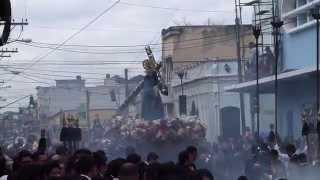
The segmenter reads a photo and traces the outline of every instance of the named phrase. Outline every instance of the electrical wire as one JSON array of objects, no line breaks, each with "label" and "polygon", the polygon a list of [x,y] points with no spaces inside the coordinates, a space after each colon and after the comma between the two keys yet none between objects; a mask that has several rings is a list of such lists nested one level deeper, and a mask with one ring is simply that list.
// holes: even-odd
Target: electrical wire
[{"label": "electrical wire", "polygon": [[[152,46],[158,46],[170,44],[185,43],[183,42],[197,41],[205,39],[218,38],[229,36],[231,35],[234,36],[234,33],[232,32],[228,33],[225,33],[227,34],[216,36],[218,35],[207,36],[199,38],[192,38],[179,41],[168,42],[158,43],[141,44],[127,45],[90,45],[72,44],[66,44],[59,47],[81,47],[92,48],[90,47],[97,48],[119,48],[138,47],[146,47],[147,45]],[[50,43],[33,41],[32,43],[35,44],[46,45],[55,46],[60,45],[55,43]],[[250,30],[242,31],[243,32],[252,32],[251,28]]]},{"label": "electrical wire", "polygon": [[[37,73],[34,72],[30,73],[26,73],[24,74],[29,76],[32,75],[32,76],[42,78],[41,76],[55,77],[56,78],[60,77],[65,78],[73,78],[76,76],[66,75],[61,75],[53,74]],[[104,78],[85,78],[85,77],[82,79],[87,80],[100,80],[102,81],[106,79]],[[50,80],[57,80],[55,79],[49,79]],[[36,75],[40,75],[40,76],[36,76]],[[48,80],[47,78],[43,78],[46,79]]]},{"label": "electrical wire", "polygon": [[24,96],[9,103],[5,105],[0,107],[0,109],[3,109],[7,107],[11,106],[11,105],[23,100],[31,96],[32,95],[26,95],[28,96]]},{"label": "electrical wire", "polygon": [[186,11],[190,12],[207,13],[234,13],[233,11],[219,10],[205,10],[189,9],[173,8],[167,7],[155,6],[142,4],[138,4],[127,2],[121,1],[120,4],[129,6],[140,7],[156,9],[168,10],[173,11]]},{"label": "electrical wire", "polygon": [[[92,66],[109,65],[132,65],[143,64],[140,62],[131,62],[133,63],[128,62],[124,63],[110,62],[105,62],[89,63],[91,62],[83,63],[79,62],[71,63],[53,63],[41,62],[43,63],[38,63],[37,66],[47,65],[58,66],[88,66]],[[31,62],[29,63],[13,63],[9,64],[12,66],[19,65],[21,66],[25,65],[29,65],[33,63]]]},{"label": "electrical wire", "polygon": [[51,84],[46,82],[40,81],[31,77],[27,77],[30,75],[23,74],[21,74],[17,76],[20,76],[26,79],[32,80],[32,81],[44,84],[52,85]]},{"label": "electrical wire", "polygon": [[[37,71],[42,72],[50,72],[65,73],[81,74],[96,75],[106,75],[106,73],[100,73],[90,72],[86,72],[74,71],[70,71],[56,70],[52,70],[36,69],[29,69],[28,71],[27,69],[27,73],[29,71],[35,71],[39,72]],[[22,69],[24,68],[14,68],[15,70]],[[107,73],[108,74],[112,75],[116,75],[118,74],[113,74]],[[1,65],[0,67],[1,69]],[[11,72],[10,74],[12,74]]]},{"label": "electrical wire", "polygon": [[[53,49],[59,51],[75,53],[86,54],[104,55],[109,54],[114,54],[112,55],[121,54],[141,54],[146,52],[144,51],[136,51],[118,52],[98,52],[86,51],[82,51],[66,49],[58,48],[54,48],[46,46],[40,46],[23,43],[20,44],[22,44],[33,47],[42,48]],[[214,45],[220,43],[234,40],[234,37],[226,39],[224,39],[218,40],[220,41],[215,41],[205,44],[200,44],[196,46],[188,46],[179,48],[175,48],[174,50],[180,50],[194,48],[198,47],[202,47]],[[173,50],[173,49],[164,49],[161,51],[155,51],[153,52],[171,51]],[[241,34],[244,35],[249,35],[252,33],[247,33],[245,34]]]},{"label": "electrical wire", "polygon": [[[84,30],[86,31],[118,31],[116,32],[123,31],[137,32],[146,33],[162,33],[159,31],[155,31],[157,30],[152,31],[151,29],[135,29],[127,28],[129,29],[121,28],[109,28],[106,27],[102,28],[92,28]],[[75,28],[59,27],[43,26],[37,26],[31,25],[33,26],[28,27],[28,29],[30,28],[41,29],[45,29],[59,31],[57,30],[61,31],[61,29],[66,30],[79,30],[79,28]]]},{"label": "electrical wire", "polygon": [[[56,50],[68,52],[78,53],[87,54],[134,54],[145,53],[145,51],[144,50],[138,51],[127,51],[105,52],[85,51],[77,49],[76,49],[57,48]],[[188,41],[193,41],[210,38],[214,37],[217,39],[211,39],[211,43],[213,44],[234,40],[234,36],[233,38],[234,33],[229,33],[231,34],[227,34],[219,36],[210,36],[199,38],[183,40],[184,41],[170,42],[171,43],[180,43]],[[197,45],[201,43],[202,42],[196,42],[198,43],[188,44],[189,45],[194,45],[196,44],[197,46],[184,47],[178,48],[176,48],[173,50],[186,49],[197,47],[201,47],[204,45]],[[34,47],[41,48],[45,48],[52,49],[52,47],[48,46],[43,46],[18,42],[21,44]],[[89,46],[75,45],[71,45],[69,46],[86,47],[131,47],[129,46]],[[242,36],[251,35],[251,30],[245,30],[247,31],[242,31],[241,37]],[[161,49],[163,50],[153,51],[156,52],[171,51],[174,49]],[[57,45],[55,44],[49,43],[37,42],[38,44]],[[231,39],[220,39],[223,37],[227,37],[231,35]],[[270,29],[272,29],[272,27],[268,27],[270,28],[263,29],[263,31]],[[141,46],[146,46],[144,45],[137,45],[134,47]],[[204,46],[207,46],[212,44],[208,44]]]},{"label": "electrical wire", "polygon": [[[90,21],[80,29],[74,33],[65,40],[59,45],[55,48],[49,51],[42,56],[38,56],[34,58],[35,60],[31,65],[25,68],[26,69],[21,72],[22,73],[27,69],[31,68],[32,67],[45,58],[50,55],[57,50],[57,49],[71,40],[79,34],[84,30],[90,26],[94,23],[101,17],[115,7],[120,1],[121,0],[118,0],[115,2],[110,6],[103,11],[97,16]],[[11,79],[11,80],[14,79],[15,76],[14,75]]]}]

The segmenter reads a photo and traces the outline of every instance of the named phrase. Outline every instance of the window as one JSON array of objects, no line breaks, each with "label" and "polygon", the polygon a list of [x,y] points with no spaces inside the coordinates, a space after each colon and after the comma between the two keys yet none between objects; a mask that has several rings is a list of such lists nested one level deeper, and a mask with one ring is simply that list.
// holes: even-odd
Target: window
[{"label": "window", "polygon": [[308,22],[308,14],[306,13],[302,13],[304,14],[299,14],[297,18],[298,24],[298,25],[302,25]]},{"label": "window", "polygon": [[307,4],[307,0],[297,0],[297,7],[303,6],[303,5]]}]

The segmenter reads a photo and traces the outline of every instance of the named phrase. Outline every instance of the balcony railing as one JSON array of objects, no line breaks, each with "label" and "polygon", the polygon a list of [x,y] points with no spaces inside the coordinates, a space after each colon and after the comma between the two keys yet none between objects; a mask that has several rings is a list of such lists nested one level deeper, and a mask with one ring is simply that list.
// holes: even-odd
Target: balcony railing
[{"label": "balcony railing", "polygon": [[[265,53],[259,56],[259,65],[258,63],[259,71],[259,78],[261,78],[273,75],[275,74],[274,65],[275,60],[273,54],[267,53]],[[247,81],[255,80],[257,78],[256,75],[256,61],[255,59],[246,63],[244,67],[245,67],[244,74],[244,80]]]}]

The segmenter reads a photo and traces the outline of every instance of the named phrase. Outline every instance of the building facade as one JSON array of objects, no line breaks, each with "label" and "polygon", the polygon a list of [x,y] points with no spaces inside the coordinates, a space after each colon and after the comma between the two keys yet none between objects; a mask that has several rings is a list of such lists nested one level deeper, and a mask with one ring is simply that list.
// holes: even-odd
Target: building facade
[{"label": "building facade", "polygon": [[[80,124],[90,124],[90,122],[85,122],[89,119],[86,116],[86,112],[90,112],[89,120],[92,112],[96,112],[90,110],[95,110],[104,109],[103,113],[97,113],[100,117],[101,120],[107,120],[111,118],[115,114],[121,103],[125,100],[126,94],[126,83],[128,83],[128,90],[132,89],[138,82],[142,78],[135,77],[127,81],[122,78],[118,76],[111,77],[107,74],[103,85],[96,86],[92,87],[86,87],[85,80],[78,76],[74,79],[68,80],[56,80],[56,86],[50,87],[37,87],[38,109],[39,119],[43,121],[50,119],[54,116],[61,111],[76,111],[78,112],[77,116],[80,120]],[[108,113],[104,112],[108,109]]]},{"label": "building facade", "polygon": [[[186,102],[187,110],[186,115],[191,116],[196,116],[206,124],[207,128],[207,139],[211,142],[216,141],[219,136],[234,137],[239,137],[241,133],[240,102],[239,93],[227,92],[223,88],[229,86],[238,82],[238,64],[236,40],[236,26],[232,25],[215,25],[211,26],[186,26],[170,27],[162,31],[162,42],[163,46],[162,57],[162,61],[164,65],[163,76],[169,88],[169,96],[163,98],[166,114],[170,118],[176,118],[184,116],[180,114],[179,95],[186,95]],[[244,45],[254,41],[251,31],[251,26],[242,25],[241,29]],[[245,123],[247,127],[251,127],[250,102],[249,95],[246,95],[244,102]],[[247,59],[250,54],[250,49],[241,49],[243,59]],[[182,72],[184,75],[182,81],[177,74]],[[241,62],[243,69],[246,62]]]},{"label": "building facade", "polygon": [[[281,18],[284,22],[284,25],[281,30],[280,53],[280,60],[283,64],[283,68],[278,70],[279,72],[278,81],[279,85],[278,90],[279,94],[278,98],[278,131],[282,138],[287,139],[294,139],[301,138],[302,124],[302,114],[307,112],[310,120],[316,121],[317,117],[316,108],[316,54],[316,22],[311,15],[311,10],[317,8],[320,4],[320,0],[281,0],[279,5],[281,14]],[[273,94],[275,90],[275,76],[271,75],[260,79],[261,94]],[[228,90],[239,92],[245,92],[250,93],[256,88],[255,81],[251,81],[225,88]]]},{"label": "building facade", "polygon": [[[179,114],[179,96],[183,94],[187,99],[186,103],[188,116],[197,116],[207,127],[207,139],[211,142],[217,141],[218,136],[233,137],[239,137],[241,133],[240,104],[239,93],[228,92],[224,91],[224,87],[234,84],[238,82],[237,67],[237,60],[225,59],[227,60],[215,60],[199,63],[192,66],[188,66],[183,70],[187,72],[182,82],[178,81],[171,82],[173,96],[172,101],[173,105],[170,116],[175,117],[185,116]],[[249,101],[249,96],[245,96],[246,120],[249,128],[250,126],[250,114],[248,110],[250,106]]]}]

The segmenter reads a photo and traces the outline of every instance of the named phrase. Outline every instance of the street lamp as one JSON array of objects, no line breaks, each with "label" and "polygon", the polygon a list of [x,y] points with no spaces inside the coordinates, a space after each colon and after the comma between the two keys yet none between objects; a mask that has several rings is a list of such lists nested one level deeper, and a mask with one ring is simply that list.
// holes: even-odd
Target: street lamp
[{"label": "street lamp", "polygon": [[181,95],[184,95],[183,79],[185,76],[185,72],[183,71],[179,71],[177,74],[180,80],[181,86]]},{"label": "street lamp", "polygon": [[186,73],[187,72],[182,71],[178,71],[180,72],[177,72],[177,74],[180,80],[181,86],[181,95],[179,97],[179,107],[180,115],[186,115],[187,113],[187,106],[186,102],[187,100],[186,95],[184,95],[183,79],[185,77]]},{"label": "street lamp", "polygon": [[256,42],[255,47],[256,45],[256,105],[257,123],[257,132],[258,138],[260,135],[260,106],[259,93],[260,89],[259,84],[259,38],[261,34],[261,26],[257,24],[252,27],[254,37],[255,37]]},{"label": "street lamp", "polygon": [[319,7],[316,8],[311,10],[312,17],[316,20],[316,38],[316,64],[317,69],[316,72],[316,103],[317,113],[319,113],[319,33],[320,17]]},{"label": "street lamp", "polygon": [[18,40],[16,41],[27,43],[32,43],[32,39],[29,38],[25,39]]},{"label": "street lamp", "polygon": [[318,142],[318,153],[320,149],[320,133],[319,108],[319,72],[319,34],[320,16],[319,7],[315,7],[317,8],[311,10],[311,14],[312,16],[316,21],[316,68],[317,66],[316,75],[316,97],[317,119],[317,126]]},{"label": "street lamp", "polygon": [[278,132],[278,73],[279,55],[279,44],[280,30],[284,23],[278,17],[274,17],[273,19],[273,23],[272,21],[271,24],[273,27],[273,31],[275,47],[275,62],[274,66],[275,80],[275,117],[275,130],[276,138],[277,140]]},{"label": "street lamp", "polygon": [[30,38],[26,38],[28,39],[10,39],[11,41],[6,44],[17,42],[28,43],[32,43],[32,39]]}]

